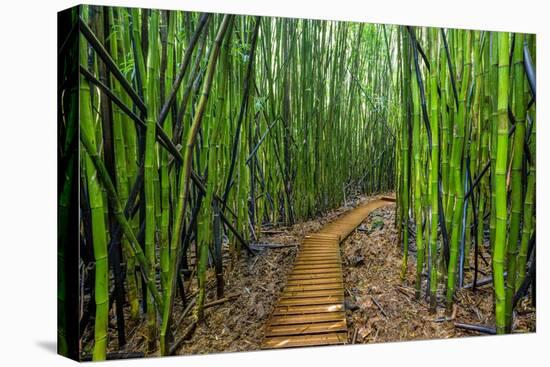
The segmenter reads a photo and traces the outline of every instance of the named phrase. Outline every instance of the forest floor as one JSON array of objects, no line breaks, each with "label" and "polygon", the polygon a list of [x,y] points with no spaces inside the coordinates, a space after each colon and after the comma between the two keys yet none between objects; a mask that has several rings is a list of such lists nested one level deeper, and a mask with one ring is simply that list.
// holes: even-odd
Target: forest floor
[{"label": "forest floor", "polygon": [[[415,250],[413,237],[409,246],[412,250],[409,257],[408,269],[405,281],[401,280],[402,251],[398,243],[397,230],[395,226],[395,205],[375,209],[363,223],[342,245],[348,328],[348,341],[358,343],[371,343],[429,339],[451,338],[486,334],[456,328],[454,322],[488,326],[494,325],[492,288],[489,284],[479,288],[474,292],[470,289],[461,289],[457,293],[452,317],[445,318],[444,289],[443,284],[438,291],[438,308],[435,314],[429,314],[429,304],[422,296],[420,300],[415,300]],[[526,300],[517,306],[518,314],[515,319],[514,332],[535,332],[536,313]],[[485,277],[483,273],[490,274],[490,270],[484,262],[480,261],[480,272],[478,281]],[[471,271],[466,273],[464,285],[472,283]],[[424,276],[422,288],[425,296],[426,280]],[[485,257],[490,256],[485,251]]]},{"label": "forest floor", "polygon": [[[402,251],[398,244],[397,231],[395,224],[395,205],[391,204],[374,211],[341,245],[346,298],[345,302],[348,328],[348,342],[356,344],[444,338],[484,335],[455,327],[455,322],[489,326],[494,325],[492,292],[490,284],[479,288],[475,293],[470,289],[462,289],[457,292],[455,309],[451,318],[445,318],[443,285],[438,293],[438,310],[436,314],[429,314],[428,303],[424,299],[416,300],[414,288],[415,272],[415,253],[414,238],[411,239],[408,271],[404,282],[400,278]],[[257,256],[242,255],[239,259],[229,262],[229,252],[224,253],[226,264],[232,263],[224,268],[225,295],[231,298],[225,302],[206,308],[204,320],[199,322],[191,338],[182,342],[176,351],[177,355],[201,354],[259,350],[264,336],[264,326],[283,288],[297,253],[297,247],[305,236],[320,229],[327,223],[356,206],[377,198],[373,196],[350,199],[348,204],[317,218],[288,227],[279,227],[264,229],[257,242],[260,250]],[[527,299],[518,304],[513,332],[534,332],[536,323],[536,312]],[[131,325],[129,341],[124,351],[146,351],[146,322]],[[215,274],[209,270],[208,276],[206,304],[216,300]],[[189,327],[190,312],[178,326],[175,336],[177,341]],[[487,265],[480,260],[480,279],[491,273]],[[178,319],[186,308],[176,302],[174,315]],[[187,299],[193,299],[197,282],[191,281]],[[116,337],[111,337],[109,345],[110,351],[118,351]],[[464,284],[472,283],[471,272],[467,272]],[[423,285],[424,290],[426,281],[424,276]]]},{"label": "forest floor", "polygon": [[[204,322],[200,323],[191,339],[183,343],[177,354],[203,354],[221,352],[252,351],[259,350],[263,340],[265,324],[273,309],[286,282],[287,276],[290,272],[296,255],[298,246],[306,235],[317,231],[340,215],[357,206],[371,199],[362,198],[350,199],[347,204],[320,217],[296,224],[290,227],[277,227],[264,230],[258,241],[259,244],[284,245],[289,247],[270,248],[266,247],[255,257],[242,256],[231,270],[226,269],[225,277],[226,281],[225,288],[226,294],[241,294],[238,298],[218,306],[206,309]],[[212,289],[209,295],[213,300],[216,290]]]}]

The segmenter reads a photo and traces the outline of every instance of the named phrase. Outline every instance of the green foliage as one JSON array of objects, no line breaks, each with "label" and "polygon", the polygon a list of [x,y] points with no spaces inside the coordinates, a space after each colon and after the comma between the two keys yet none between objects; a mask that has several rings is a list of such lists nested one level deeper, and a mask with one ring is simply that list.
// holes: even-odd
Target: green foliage
[{"label": "green foliage", "polygon": [[[401,130],[398,153],[397,180],[400,229],[404,247],[402,276],[406,274],[409,218],[409,208],[413,207],[417,248],[415,288],[420,297],[424,267],[428,267],[427,292],[430,296],[430,309],[435,312],[440,285],[445,285],[447,312],[451,314],[456,289],[462,287],[464,280],[473,281],[477,278],[479,253],[485,252],[489,246],[493,269],[496,327],[498,333],[512,332],[514,297],[526,275],[528,243],[534,234],[534,138],[536,124],[534,103],[528,107],[527,101],[531,98],[525,84],[523,61],[524,46],[534,54],[534,44],[522,40],[535,38],[531,35],[402,27],[399,64],[402,70],[400,87],[403,111],[399,120]],[[525,130],[526,119],[532,121],[532,130]],[[426,237],[430,241],[425,252],[423,241]],[[514,116],[514,130],[509,117]],[[438,269],[443,269],[441,280]],[[489,238],[484,237],[488,228]]]},{"label": "green foliage", "polygon": [[[173,11],[109,8],[108,53],[147,109],[139,110],[140,102],[110,70],[109,88],[133,114],[120,107],[82,76],[80,107],[87,155],[82,155],[84,203],[92,208],[92,238],[86,238],[85,246],[93,243],[96,311],[94,357],[106,358],[110,272],[107,262],[107,244],[112,235],[104,224],[117,222],[122,228],[123,262],[126,266],[125,286],[132,319],[147,316],[149,353],[160,347],[162,354],[169,354],[175,338],[174,305],[187,296],[178,297],[183,268],[197,277],[182,283],[185,294],[190,281],[199,286],[193,326],[204,316],[209,270],[213,265],[223,268],[221,248],[229,248],[234,267],[249,241],[258,239],[266,225],[290,225],[346,203],[350,195],[396,191],[398,205],[397,222],[403,253],[402,278],[408,278],[409,227],[413,222],[416,246],[416,290],[420,297],[424,272],[427,267],[431,308],[435,310],[438,286],[446,284],[447,307],[452,307],[454,292],[467,270],[473,242],[483,250],[485,227],[490,228],[497,301],[498,332],[504,329],[504,309],[511,320],[511,297],[526,275],[528,244],[535,227],[535,112],[525,103],[529,96],[522,74],[520,48],[517,44],[511,78],[502,69],[510,51],[504,36],[483,32],[411,28],[340,22],[242,16],[206,15]],[[95,76],[103,62],[91,45],[82,38],[80,64]],[[512,151],[507,143],[509,124],[504,99],[509,100],[518,120]],[[468,200],[469,182],[481,174],[487,161],[491,167]],[[508,234],[506,196],[511,190],[514,212]],[[83,21],[93,25],[97,8],[83,6]],[[218,207],[223,236],[214,235],[214,206]],[[102,129],[108,117],[105,111],[112,111],[112,137]],[[503,273],[507,269],[515,272],[504,290]],[[511,188],[506,185],[507,167],[513,167]],[[529,165],[523,153],[523,141],[528,141]],[[105,163],[112,152],[115,167]],[[449,238],[443,241],[442,223]],[[533,121],[533,129],[527,129],[526,121]],[[138,305],[146,303],[146,316]],[[101,185],[95,170],[101,170]],[[442,268],[446,280],[437,275]]]}]

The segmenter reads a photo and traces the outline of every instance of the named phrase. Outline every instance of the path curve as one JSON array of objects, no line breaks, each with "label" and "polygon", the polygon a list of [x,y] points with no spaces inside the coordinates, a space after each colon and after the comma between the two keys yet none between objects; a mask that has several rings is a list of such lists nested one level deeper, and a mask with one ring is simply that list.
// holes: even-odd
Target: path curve
[{"label": "path curve", "polygon": [[291,272],[288,277],[287,283],[265,327],[265,335],[262,345],[262,349],[343,344],[347,343],[347,329],[344,302],[344,292],[342,268],[340,252],[340,245],[363,221],[372,211],[396,201],[393,197],[383,196],[347,212],[325,226],[319,232],[306,236],[301,244]]}]

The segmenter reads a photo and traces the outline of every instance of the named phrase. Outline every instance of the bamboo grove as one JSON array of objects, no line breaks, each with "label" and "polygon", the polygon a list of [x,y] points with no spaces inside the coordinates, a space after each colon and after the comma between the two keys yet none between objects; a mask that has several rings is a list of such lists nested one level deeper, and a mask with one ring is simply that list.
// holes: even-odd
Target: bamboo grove
[{"label": "bamboo grove", "polygon": [[428,28],[399,27],[399,31],[400,115],[398,130],[400,134],[396,145],[398,212],[398,224],[404,249],[403,277],[407,269],[409,240],[415,243],[416,251],[416,286],[417,298],[424,294],[434,312],[438,304],[438,291],[442,292],[446,309],[450,316],[457,290],[463,287],[468,278],[476,289],[481,261],[491,262],[494,291],[495,323],[497,334],[512,332],[514,309],[519,299],[526,295],[530,285],[534,294],[535,268],[535,189],[536,166],[535,35]]},{"label": "bamboo grove", "polygon": [[[66,355],[71,349],[68,335],[76,332],[79,343],[91,335],[82,354],[97,360],[107,359],[107,350],[124,348],[132,325],[145,324],[147,353],[173,354],[182,340],[190,337],[203,316],[209,287],[215,287],[217,300],[224,298],[224,267],[237,266],[239,257],[256,255],[249,245],[258,239],[265,228],[296,223],[345,204],[350,195],[396,191],[397,201],[396,223],[403,252],[402,279],[406,278],[409,264],[414,261],[416,296],[425,298],[432,312],[442,306],[451,314],[456,293],[468,281],[478,286],[480,260],[492,266],[496,333],[512,332],[515,305],[530,290],[534,302],[535,258],[536,126],[535,35],[199,13],[114,7],[80,6],[70,14],[70,25],[60,37],[59,144],[59,266],[63,270],[76,250],[70,244],[79,241],[78,285],[59,272],[59,350]],[[78,326],[64,321],[74,305],[68,289],[79,289]],[[192,307],[186,330],[178,331],[181,310]],[[78,225],[71,221],[69,207],[79,202]],[[80,231],[76,239],[66,235],[72,225]],[[230,261],[224,260],[223,251],[230,251]]]},{"label": "bamboo grove", "polygon": [[[398,29],[394,27],[337,22],[194,13],[109,7],[81,6],[70,15],[74,25],[61,40],[60,57],[80,61],[76,67],[69,62],[61,65],[61,90],[60,154],[62,167],[76,167],[60,177],[60,222],[65,219],[70,201],[79,201],[80,291],[78,340],[89,330],[94,339],[84,351],[95,360],[105,359],[111,343],[122,349],[130,332],[129,324],[146,323],[148,353],[172,354],[180,341],[189,337],[204,314],[209,274],[213,274],[218,300],[224,297],[223,270],[241,256],[255,256],[248,244],[256,240],[264,227],[293,224],[344,204],[349,194],[390,191],[394,189],[399,108],[398,81],[396,70]],[[60,309],[59,345],[61,353],[68,353],[68,329],[74,327],[63,321],[70,299],[64,287],[69,280],[60,277]],[[175,331],[181,320],[174,310],[189,307],[191,295],[195,301],[188,329],[176,335]],[[70,251],[70,239],[60,238],[60,267]],[[228,245],[232,262],[223,264],[222,249]],[[192,281],[198,293],[194,294],[187,289]],[[74,122],[79,115],[80,130]]]}]

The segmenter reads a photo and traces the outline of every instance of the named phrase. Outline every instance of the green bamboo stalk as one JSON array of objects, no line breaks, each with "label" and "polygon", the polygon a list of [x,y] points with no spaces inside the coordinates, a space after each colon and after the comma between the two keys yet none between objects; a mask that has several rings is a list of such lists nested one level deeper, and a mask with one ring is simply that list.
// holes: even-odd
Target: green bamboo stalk
[{"label": "green bamboo stalk", "polygon": [[[122,122],[122,130],[125,149],[127,181],[129,189],[131,184],[135,182],[137,177],[137,136],[134,121],[124,114],[121,118]],[[126,262],[126,276],[128,301],[130,304],[130,317],[134,320],[139,319],[139,309],[138,288],[135,265],[136,259],[127,252],[124,254]],[[121,55],[122,64],[125,65],[129,62],[128,52],[131,48],[130,32],[131,32],[128,20],[129,16],[127,12],[118,10],[118,19],[122,26],[117,34],[119,38],[119,56]],[[136,234],[139,229],[138,218],[132,218],[130,221],[132,227],[132,231]],[[130,98],[125,92],[121,97],[126,105],[130,105]]]},{"label": "green bamboo stalk", "polygon": [[[431,172],[430,179],[430,198],[431,202],[430,219],[431,226],[429,239],[431,268],[430,279],[430,311],[434,312],[437,304],[436,300],[437,284],[437,268],[438,256],[437,249],[439,214],[439,152],[439,105],[437,87],[438,80],[437,59],[437,49],[438,33],[436,29],[432,29],[432,62],[430,76],[430,102],[431,114],[430,118],[432,139],[432,147],[430,161]],[[446,110],[444,101],[442,110]]]},{"label": "green bamboo stalk", "polygon": [[518,32],[515,36],[513,55],[513,110],[516,121],[512,152],[511,181],[511,212],[507,248],[507,258],[506,301],[506,322],[505,327],[508,334],[512,329],[513,300],[515,292],[516,272],[516,262],[519,250],[518,242],[520,237],[520,223],[523,216],[523,199],[524,195],[523,190],[524,184],[522,175],[524,155],[525,133],[525,118],[526,114],[524,89],[525,91],[524,78],[525,72],[523,68],[523,45],[524,35]]},{"label": "green bamboo stalk", "polygon": [[[408,92],[404,92],[404,101],[403,105],[404,110],[403,115],[404,119],[401,126],[402,140],[403,187],[402,198],[403,202],[402,205],[404,226],[403,233],[403,258],[401,272],[401,279],[404,280],[407,272],[408,247],[409,235],[408,231],[409,211],[409,138],[408,134],[410,117],[410,112]],[[410,42],[407,41],[407,33],[403,26],[402,29],[403,45],[407,45],[404,62],[404,90],[410,88],[412,77],[411,79],[410,58]]]},{"label": "green bamboo stalk", "polygon": [[[158,78],[157,72],[158,68],[157,60],[158,56],[158,28],[159,20],[157,11],[152,11],[150,15],[150,23],[147,60],[146,97],[147,114],[145,140],[144,179],[145,221],[145,253],[149,263],[151,264],[149,277],[154,279],[155,273],[155,265],[156,259],[155,255],[156,205],[155,182],[157,178],[156,169],[156,151],[155,147],[156,137],[156,121],[155,123],[157,94],[155,89]],[[156,345],[157,324],[155,307],[151,294],[147,295],[147,326],[148,352],[152,354]]]},{"label": "green bamboo stalk", "polygon": [[[469,148],[470,166],[469,165],[470,175],[469,180],[473,180],[479,166],[485,164],[482,159],[480,163],[482,144],[482,130],[483,126],[482,115],[483,82],[482,65],[481,42],[482,32],[474,31],[473,52],[473,62],[474,84],[473,104],[471,108],[471,123]],[[478,221],[479,217],[474,218],[474,214],[481,208],[475,208],[480,205],[480,200],[476,194],[476,197],[470,196],[468,199],[467,217],[465,233],[464,269],[464,273],[470,270],[470,254],[472,241],[479,243],[478,236],[480,232],[477,229],[474,233],[472,221],[476,221],[479,228],[480,224]]]},{"label": "green bamboo stalk", "polygon": [[[161,214],[159,243],[160,251],[161,282],[164,293],[169,286],[169,232],[170,210],[170,177],[168,167],[169,155],[167,151],[163,149],[160,153],[160,174],[161,196]],[[175,17],[173,12],[168,11],[166,18],[169,24],[165,24],[167,34],[165,42],[163,44],[166,59],[165,80],[165,85],[168,86],[172,85],[173,79],[174,57],[174,51],[173,47],[175,39]],[[168,137],[172,138],[172,114],[168,113],[165,119],[163,128],[167,133]]]},{"label": "green bamboo stalk", "polygon": [[421,169],[422,164],[420,158],[420,100],[418,86],[416,80],[411,80],[412,99],[413,111],[412,151],[414,166],[414,204],[416,228],[416,245],[417,249],[416,270],[416,281],[415,283],[416,293],[417,300],[420,296],[422,275],[424,264],[424,255],[425,251],[424,246],[422,226],[422,211],[421,194],[422,190]]},{"label": "green bamboo stalk", "polygon": [[141,18],[139,8],[132,8],[129,10],[131,17],[131,25],[132,45],[133,57],[135,66],[136,76],[136,84],[138,87],[138,91],[141,87],[142,93],[142,100],[147,94],[146,90],[147,86],[146,79],[146,74],[145,57],[142,48],[142,37],[147,38],[146,34],[140,35],[139,19]]},{"label": "green bamboo stalk", "polygon": [[131,255],[135,256],[140,266],[141,275],[146,285],[154,300],[157,310],[162,309],[162,299],[154,283],[154,278],[149,277],[149,270],[150,266],[132,229],[130,224],[124,215],[123,209],[114,185],[108,173],[106,168],[93,144],[88,131],[81,128],[80,140],[87,154],[86,155],[97,172],[98,176],[107,192],[108,198],[113,209],[113,214],[115,218],[119,223],[124,234],[130,240],[122,244]]},{"label": "green bamboo stalk", "polygon": [[[481,152],[479,164],[478,174],[481,174],[481,170],[485,167],[489,159],[489,143],[491,131],[490,117],[491,111],[491,92],[489,85],[490,53],[491,49],[489,43],[490,32],[484,32],[485,44],[484,50],[479,61],[482,69],[482,87],[483,99],[481,105],[481,127],[482,131],[481,142]],[[478,215],[477,220],[477,242],[478,254],[483,251],[485,240],[485,214],[488,207],[490,210],[490,188],[489,175],[485,174],[481,180],[480,185],[480,197],[477,211]],[[475,258],[474,280],[477,282],[478,257]]]},{"label": "green bamboo stalk", "polygon": [[[166,289],[164,300],[163,319],[162,327],[160,336],[161,344],[161,351],[162,355],[166,355],[169,351],[167,343],[168,329],[172,312],[173,304],[173,291],[177,275],[177,260],[181,244],[183,228],[183,222],[189,191],[189,185],[192,161],[192,155],[198,132],[201,126],[203,116],[208,100],[217,61],[220,51],[221,44],[232,17],[231,15],[225,15],[222,21],[215,39],[213,47],[211,51],[202,92],[191,128],[188,133],[184,159],[179,178],[180,183],[179,192],[175,214],[175,225],[172,236],[170,252],[170,267],[169,278],[171,282],[171,286]],[[195,316],[196,320],[202,318],[202,308],[204,304],[204,289],[199,295],[197,303]],[[207,249],[201,246],[202,253],[199,256],[199,261],[203,260],[206,255]],[[204,288],[204,282],[199,281],[199,287]],[[202,277],[203,273],[197,276]]]},{"label": "green bamboo stalk", "polygon": [[[527,185],[524,202],[524,217],[520,248],[517,260],[517,265],[518,271],[515,288],[517,292],[526,277],[526,267],[529,243],[533,235],[535,227],[535,204],[536,192],[535,188],[536,170],[536,149],[535,145],[536,141],[536,122],[533,116],[533,126],[531,135],[529,138],[529,148],[531,155],[531,162],[529,166],[527,178]],[[533,106],[533,114],[535,114],[535,109]]]},{"label": "green bamboo stalk", "polygon": [[[83,156],[83,167],[85,171],[88,196],[91,211],[92,233],[95,267],[95,299],[96,307],[94,331],[94,339],[93,360],[106,360],[108,337],[107,333],[109,313],[109,272],[107,242],[107,232],[105,222],[103,193],[99,184],[96,170],[89,156]],[[80,81],[80,121],[81,135],[85,134],[90,137],[90,146],[95,149],[96,144],[94,122],[91,101],[91,92],[87,81],[81,76]],[[82,36],[80,43],[80,60],[87,60],[87,44]]]},{"label": "green bamboo stalk", "polygon": [[465,133],[467,116],[466,105],[466,99],[469,88],[470,74],[472,64],[471,57],[471,31],[465,31],[464,38],[465,51],[464,52],[464,67],[462,77],[462,82],[459,100],[459,107],[457,119],[457,124],[455,129],[452,154],[451,159],[451,165],[454,169],[453,182],[454,187],[455,199],[454,207],[452,215],[452,227],[450,249],[450,257],[448,267],[448,271],[446,300],[447,314],[452,312],[453,299],[455,291],[459,249],[459,243],[462,230],[462,219],[464,200],[464,183],[465,171],[462,166]]},{"label": "green bamboo stalk", "polygon": [[[122,202],[127,202],[129,195],[129,183],[128,183],[126,150],[123,129],[124,131],[123,120],[125,117],[119,107],[113,104],[113,129],[114,151],[116,179],[117,191]],[[133,274],[127,274],[128,291],[128,296],[131,306],[131,313],[133,318],[136,318],[138,304],[135,291],[135,278]],[[120,40],[120,32],[116,32],[110,41],[111,51],[111,55],[119,55],[118,43]],[[117,96],[121,94],[120,88],[114,77],[110,81],[114,92]],[[109,12],[110,24],[115,24],[114,14],[113,13],[114,9],[110,7]],[[129,241],[123,235],[122,241]],[[125,252],[125,258],[128,259],[128,254]]]},{"label": "green bamboo stalk", "polygon": [[[493,94],[491,97],[491,141],[490,147],[491,163],[491,172],[495,172],[496,168],[497,146],[497,137],[498,123],[497,119],[498,99]],[[499,81],[500,75],[498,71],[499,54],[498,33],[492,32],[491,35],[491,67],[489,76],[490,78],[490,89],[494,91],[499,89]],[[496,224],[496,196],[495,179],[496,175],[491,174],[491,201],[490,224],[490,235],[491,251],[494,251]]]},{"label": "green bamboo stalk", "polygon": [[498,334],[504,334],[506,322],[505,309],[506,298],[505,291],[505,280],[504,278],[505,266],[506,231],[507,227],[507,195],[506,180],[508,151],[508,104],[509,82],[509,34],[505,32],[498,33],[498,102],[497,119],[498,123],[497,130],[497,154],[495,160],[495,177],[494,181],[495,191],[495,212],[496,219],[495,234],[493,248],[493,275],[495,303],[496,330]]}]

